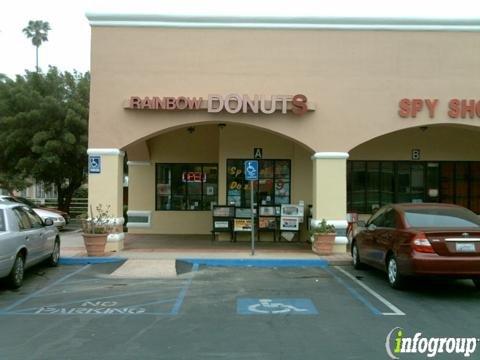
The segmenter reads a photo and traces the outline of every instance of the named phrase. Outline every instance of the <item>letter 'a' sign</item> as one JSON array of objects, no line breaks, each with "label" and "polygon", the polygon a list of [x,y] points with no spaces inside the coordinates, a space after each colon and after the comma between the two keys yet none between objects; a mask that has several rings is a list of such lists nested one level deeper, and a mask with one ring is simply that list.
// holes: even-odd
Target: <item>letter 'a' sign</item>
[{"label": "letter 'a' sign", "polygon": [[254,158],[257,159],[262,159],[263,155],[263,149],[261,148],[254,148]]},{"label": "letter 'a' sign", "polygon": [[93,155],[89,156],[89,173],[92,174],[97,174],[101,173],[101,156],[97,155]]},{"label": "letter 'a' sign", "polygon": [[244,168],[245,180],[250,181],[254,181],[258,180],[258,161],[256,160],[246,160],[244,164]]}]

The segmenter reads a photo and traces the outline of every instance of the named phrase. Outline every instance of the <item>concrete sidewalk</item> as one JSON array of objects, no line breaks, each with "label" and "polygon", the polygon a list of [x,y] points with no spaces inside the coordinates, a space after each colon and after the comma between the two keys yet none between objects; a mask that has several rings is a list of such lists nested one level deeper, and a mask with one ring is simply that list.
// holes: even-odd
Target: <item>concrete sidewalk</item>
[{"label": "concrete sidewalk", "polygon": [[[319,256],[312,252],[308,243],[295,243],[263,241],[256,243],[255,256],[251,255],[250,243],[245,241],[234,243],[227,241],[211,241],[209,236],[192,238],[183,236],[149,235],[127,235],[124,250],[118,252],[108,253],[104,256],[140,260],[171,260],[185,258],[220,259],[258,259],[311,260],[323,259],[334,265],[343,265],[351,263],[351,257],[349,253],[324,256]],[[80,230],[61,233],[61,257],[66,258],[87,256]]]}]

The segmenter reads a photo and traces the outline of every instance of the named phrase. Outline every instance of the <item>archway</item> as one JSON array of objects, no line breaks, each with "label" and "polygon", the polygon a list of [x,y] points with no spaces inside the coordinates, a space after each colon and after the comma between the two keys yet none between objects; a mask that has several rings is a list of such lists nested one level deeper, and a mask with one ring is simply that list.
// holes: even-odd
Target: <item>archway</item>
[{"label": "archway", "polygon": [[282,134],[257,127],[229,122],[227,123],[198,123],[159,131],[124,147],[129,161],[129,212],[148,215],[149,220],[142,225],[129,223],[129,232],[141,234],[209,234],[212,229],[212,220],[211,207],[216,204],[224,205],[249,206],[248,185],[243,179],[242,166],[244,160],[253,158],[255,148],[260,156],[260,180],[255,186],[257,204],[276,205],[303,202],[306,206],[312,202],[312,159],[313,151],[307,146]]},{"label": "archway", "polygon": [[480,214],[480,143],[478,139],[480,128],[476,126],[470,126],[449,124],[433,125],[409,128],[382,135],[357,146],[349,151],[350,156],[347,166],[347,207],[349,211],[361,213],[370,213],[378,207],[393,202],[439,202],[459,204]]}]

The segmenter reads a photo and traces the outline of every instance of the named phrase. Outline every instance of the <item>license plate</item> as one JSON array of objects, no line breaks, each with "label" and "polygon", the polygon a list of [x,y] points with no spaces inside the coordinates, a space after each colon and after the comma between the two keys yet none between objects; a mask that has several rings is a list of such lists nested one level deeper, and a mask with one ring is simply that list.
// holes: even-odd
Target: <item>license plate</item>
[{"label": "license plate", "polygon": [[456,251],[459,252],[474,252],[476,251],[475,244],[473,243],[456,243]]}]

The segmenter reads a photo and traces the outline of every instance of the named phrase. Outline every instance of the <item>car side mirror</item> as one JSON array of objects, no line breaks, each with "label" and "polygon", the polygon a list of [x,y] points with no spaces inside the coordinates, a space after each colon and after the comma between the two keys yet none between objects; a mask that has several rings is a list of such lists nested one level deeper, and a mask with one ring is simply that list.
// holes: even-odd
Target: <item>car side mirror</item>
[{"label": "car side mirror", "polygon": [[44,225],[47,226],[52,226],[54,223],[52,219],[50,218],[46,218],[44,221]]},{"label": "car side mirror", "polygon": [[371,224],[368,226],[368,230],[371,231],[377,230],[375,229],[377,228],[375,224]]}]

